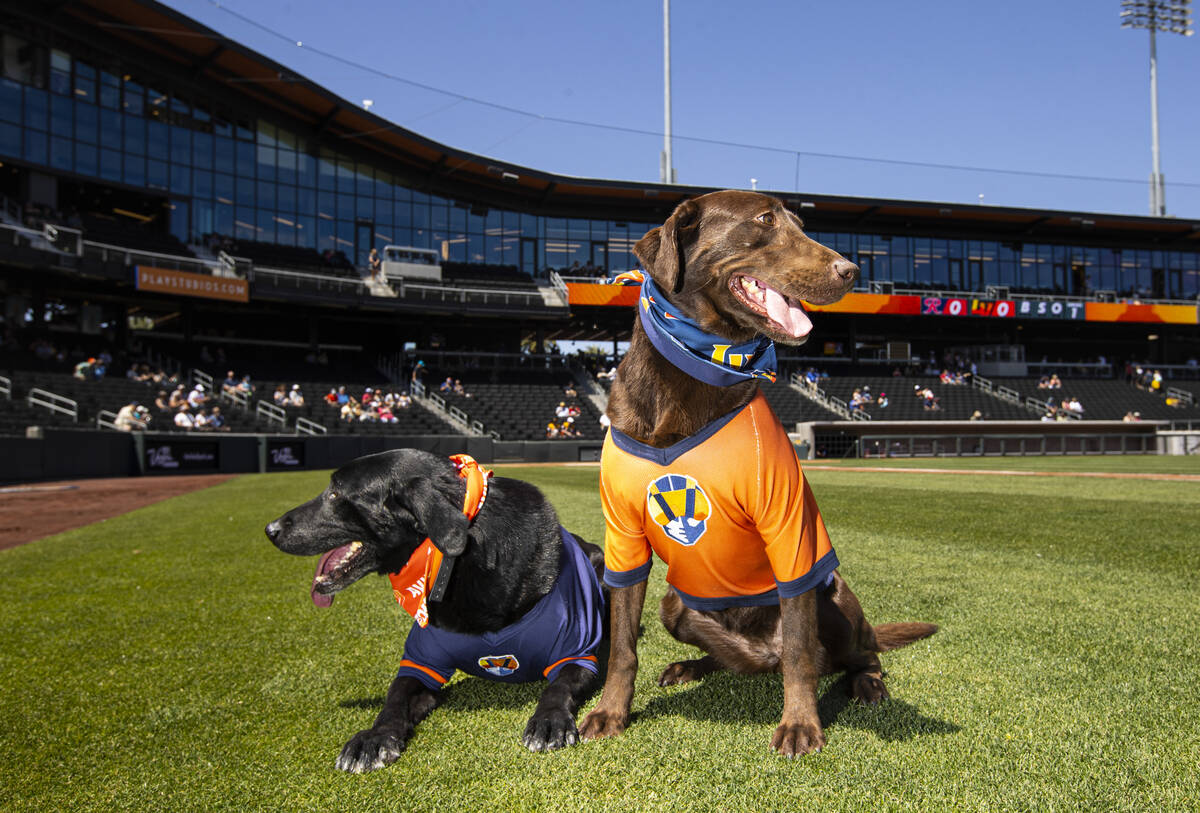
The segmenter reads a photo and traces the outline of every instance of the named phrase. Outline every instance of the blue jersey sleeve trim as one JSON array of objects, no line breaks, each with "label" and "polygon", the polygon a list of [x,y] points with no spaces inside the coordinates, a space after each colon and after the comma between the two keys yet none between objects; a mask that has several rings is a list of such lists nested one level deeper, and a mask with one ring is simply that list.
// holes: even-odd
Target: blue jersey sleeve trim
[{"label": "blue jersey sleeve trim", "polygon": [[440,683],[434,679],[432,675],[426,672],[416,668],[408,666],[401,666],[397,672],[397,676],[406,676],[414,678],[420,682],[427,688],[435,692],[440,692],[444,684],[449,679],[449,675]]},{"label": "blue jersey sleeve trim", "polygon": [[808,573],[794,580],[785,582],[777,582],[778,594],[782,597],[793,597],[801,595],[814,588],[826,586],[832,579],[833,571],[840,565],[834,551],[830,550],[815,563]]},{"label": "blue jersey sleeve trim", "polygon": [[632,586],[648,579],[652,564],[652,559],[648,559],[643,565],[628,571],[612,571],[606,567],[604,574],[604,583],[613,588],[620,588]]},{"label": "blue jersey sleeve trim", "polygon": [[754,595],[741,595],[718,597],[703,597],[693,596],[672,586],[673,590],[678,594],[685,606],[698,611],[715,611],[733,607],[769,606],[779,604],[779,595],[777,590],[773,589],[766,592]]}]

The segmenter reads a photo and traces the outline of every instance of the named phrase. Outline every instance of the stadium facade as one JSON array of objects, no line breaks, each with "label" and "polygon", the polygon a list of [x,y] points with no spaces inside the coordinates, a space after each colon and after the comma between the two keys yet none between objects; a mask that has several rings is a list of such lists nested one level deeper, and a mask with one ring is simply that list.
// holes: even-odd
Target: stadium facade
[{"label": "stadium facade", "polygon": [[[13,214],[28,203],[61,212],[96,211],[194,245],[221,238],[343,256],[362,267],[369,250],[395,244],[435,250],[447,264],[520,271],[537,281],[582,266],[614,273],[633,266],[632,245],[681,201],[707,188],[565,177],[456,150],[396,126],[164,5],[146,0],[77,0],[65,3],[4,3],[0,14],[3,66],[0,89],[0,191]],[[860,198],[788,192],[777,193],[805,219],[810,234],[860,264],[860,291],[822,320],[823,352],[842,358],[877,354],[888,340],[903,338],[919,349],[960,345],[1021,345],[1031,356],[1140,358],[1179,363],[1200,354],[1195,305],[1200,292],[1200,223],[1187,220]],[[467,346],[482,341],[477,330],[446,331],[446,314],[478,315],[490,334],[512,342],[527,334],[622,338],[630,316],[617,300],[582,284],[572,288],[569,308],[483,308],[353,300],[328,290],[306,299],[255,282],[243,303],[186,301],[185,336],[237,332],[251,339],[266,320],[275,334],[315,343],[351,333],[377,342],[452,343],[456,332]],[[106,321],[124,321],[123,307],[165,310],[180,298],[137,285],[137,279],[49,277],[35,263],[8,267],[5,294],[75,308],[82,300],[103,303]]]}]

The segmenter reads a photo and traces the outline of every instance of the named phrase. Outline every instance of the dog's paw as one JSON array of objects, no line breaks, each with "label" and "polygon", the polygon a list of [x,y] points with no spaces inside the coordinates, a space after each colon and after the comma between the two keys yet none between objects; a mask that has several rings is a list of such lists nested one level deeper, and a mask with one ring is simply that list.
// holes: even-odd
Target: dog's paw
[{"label": "dog's paw", "polygon": [[820,750],[825,746],[825,737],[819,725],[810,723],[781,723],[774,732],[771,744],[771,750],[785,757],[791,758]]},{"label": "dog's paw", "polygon": [[689,660],[687,661],[673,662],[666,667],[658,679],[658,686],[665,687],[687,683],[695,680],[700,676],[697,672],[698,660]]},{"label": "dog's paw", "polygon": [[336,762],[336,768],[351,773],[359,774],[385,767],[397,760],[406,747],[407,737],[393,731],[379,731],[371,728],[357,733],[344,746]]},{"label": "dog's paw", "polygon": [[578,730],[580,740],[590,740],[611,737],[621,734],[626,728],[628,721],[628,715],[616,715],[596,708],[586,716]]},{"label": "dog's paw", "polygon": [[579,740],[578,733],[573,716],[563,709],[556,709],[551,711],[535,713],[529,721],[522,737],[522,741],[526,748],[533,752],[549,751],[559,749],[576,744]]},{"label": "dog's paw", "polygon": [[878,705],[881,701],[889,699],[890,695],[878,673],[870,672],[862,672],[853,677],[851,685],[851,694],[852,698],[866,705]]}]

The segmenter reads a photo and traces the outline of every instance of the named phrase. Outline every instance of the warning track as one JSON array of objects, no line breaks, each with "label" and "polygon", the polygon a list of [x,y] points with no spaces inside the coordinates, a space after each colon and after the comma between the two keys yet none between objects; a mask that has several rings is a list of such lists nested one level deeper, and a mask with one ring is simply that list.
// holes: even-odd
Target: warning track
[{"label": "warning track", "polygon": [[1106,472],[1057,472],[991,469],[977,469],[865,466],[840,466],[802,463],[802,468],[807,471],[814,470],[848,472],[967,475],[981,475],[1031,477],[1068,477],[1195,482],[1200,482],[1200,474],[1140,473]]}]

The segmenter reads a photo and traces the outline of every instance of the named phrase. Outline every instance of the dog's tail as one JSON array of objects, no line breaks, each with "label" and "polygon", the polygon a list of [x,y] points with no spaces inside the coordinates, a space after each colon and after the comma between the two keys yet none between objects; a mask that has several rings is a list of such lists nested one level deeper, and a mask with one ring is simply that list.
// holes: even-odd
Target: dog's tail
[{"label": "dog's tail", "polygon": [[916,641],[933,635],[939,629],[937,625],[917,622],[898,622],[878,625],[873,627],[877,644],[876,652],[885,652],[906,646]]}]

